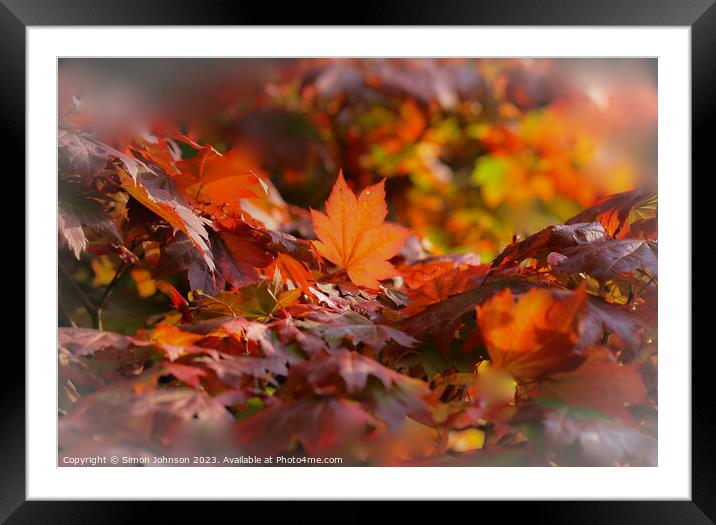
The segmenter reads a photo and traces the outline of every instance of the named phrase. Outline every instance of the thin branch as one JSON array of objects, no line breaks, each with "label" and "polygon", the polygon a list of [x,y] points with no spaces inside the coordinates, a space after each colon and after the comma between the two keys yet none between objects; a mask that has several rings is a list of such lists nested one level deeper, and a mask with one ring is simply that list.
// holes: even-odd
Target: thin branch
[{"label": "thin branch", "polygon": [[69,283],[76,294],[82,303],[83,306],[91,318],[93,327],[98,329],[99,321],[97,308],[92,301],[88,298],[86,294],[77,283],[61,261],[59,263],[59,267],[63,276]]},{"label": "thin branch", "polygon": [[60,313],[64,317],[68,324],[74,328],[78,327],[77,323],[74,320],[65,304],[65,303],[61,295],[58,298],[58,302]]},{"label": "thin branch", "polygon": [[102,330],[103,328],[102,316],[103,310],[109,298],[119,282],[131,265],[131,263],[123,262],[118,269],[113,278],[108,285],[97,307],[96,313],[97,315],[97,329]]},{"label": "thin branch", "polygon": [[[93,328],[103,330],[102,314],[107,302],[119,281],[125,275],[127,270],[133,265],[128,262],[123,262],[120,266],[105,290],[97,305],[92,302],[74,279],[62,262],[59,262],[59,267],[64,277],[69,283],[81,301],[83,306],[91,318]],[[132,251],[137,243],[133,243],[129,250]]]}]

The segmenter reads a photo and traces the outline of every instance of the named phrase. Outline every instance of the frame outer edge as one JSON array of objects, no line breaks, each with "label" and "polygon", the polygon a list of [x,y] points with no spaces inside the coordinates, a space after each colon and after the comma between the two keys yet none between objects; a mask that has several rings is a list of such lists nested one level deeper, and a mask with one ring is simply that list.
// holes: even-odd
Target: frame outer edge
[{"label": "frame outer edge", "polygon": [[7,197],[3,205],[2,249],[0,249],[0,272],[8,278],[3,279],[3,296],[11,300],[5,304],[7,311],[11,309],[16,317],[22,314],[24,321],[22,329],[16,326],[5,325],[3,341],[3,367],[10,372],[3,377],[0,407],[0,523],[25,500],[25,406],[25,331],[27,319],[25,314],[25,106],[25,26],[5,5],[0,4],[0,48],[3,52],[3,80],[0,84],[0,116],[3,122],[4,177],[2,190]]},{"label": "frame outer edge", "polygon": [[[93,23],[88,17],[101,22],[114,14],[108,5],[80,13],[83,2],[56,1],[54,13],[47,2],[26,1],[24,5],[15,0],[4,0],[0,5],[0,40],[4,55],[5,77],[17,81],[0,83],[0,114],[4,117],[7,131],[5,145],[7,151],[11,151],[15,172],[24,172],[25,139],[24,134],[25,97],[25,24]],[[705,171],[708,161],[713,172],[712,152],[715,134],[716,84],[716,5],[713,0],[685,2],[680,15],[675,17],[670,25],[692,25],[692,154],[693,172]],[[694,505],[688,504],[691,511],[700,509],[698,518],[689,511],[681,515],[681,521],[705,523],[704,519],[712,522],[716,512],[714,477],[716,463],[713,444],[713,433],[716,416],[712,393],[706,390],[709,381],[705,355],[694,354],[692,425],[693,429],[692,494]],[[25,406],[24,377],[24,355],[12,349],[20,346],[6,344],[8,364],[23,374],[17,374],[18,382],[5,384],[6,390],[0,398],[0,412],[3,416],[3,427],[14,430],[20,428],[20,432],[0,432],[0,455],[3,475],[0,479],[0,523],[23,502],[25,493],[25,414],[17,408]],[[14,251],[0,254],[0,266],[12,275],[24,274],[24,231],[14,226],[6,242]],[[709,203],[703,201],[699,207],[694,200],[692,210],[693,240],[712,237],[708,213]],[[693,258],[693,269],[706,268],[716,257],[716,245],[700,245],[701,254]],[[130,15],[119,16],[117,21],[129,24],[147,24],[145,13],[129,10]],[[693,308],[693,324],[703,326],[711,317],[712,309]],[[14,299],[25,296],[20,291],[20,279],[7,281]],[[37,504],[49,512],[44,517],[49,517],[53,507],[58,506],[68,510],[68,504]],[[714,291],[713,278],[699,283],[704,292]],[[472,23],[478,10],[473,3],[471,15],[463,17],[462,23]],[[183,18],[165,14],[160,23],[171,24]],[[14,517],[21,518],[33,504],[24,503]],[[642,25],[654,24],[653,16],[643,12]],[[537,24],[542,16],[528,17],[522,9],[519,15]],[[580,17],[570,21],[561,16],[561,25],[579,23]],[[395,12],[388,8],[386,23],[393,23]],[[678,507],[684,510],[683,503],[663,502],[674,510]],[[556,16],[547,6],[541,6],[548,18]],[[24,180],[12,191],[24,194]],[[421,17],[414,12],[404,14],[413,21]],[[703,192],[692,196],[705,200],[710,194]],[[484,17],[495,23],[495,11]],[[634,11],[625,17],[633,23]],[[632,508],[647,510],[638,503]],[[440,17],[432,23],[446,23]],[[209,8],[209,17],[217,12]],[[654,514],[655,522],[664,522]],[[207,15],[198,20],[205,23]],[[618,25],[631,25],[628,21]],[[563,513],[556,512],[554,518]]]},{"label": "frame outer edge", "polygon": [[[716,521],[716,452],[713,439],[716,432],[716,408],[712,386],[713,362],[712,352],[713,344],[697,344],[696,329],[703,333],[713,322],[713,307],[698,304],[694,301],[693,278],[699,276],[699,292],[704,298],[713,296],[716,291],[714,280],[710,277],[716,257],[716,246],[712,241],[713,235],[712,192],[693,192],[697,176],[704,181],[714,173],[714,142],[716,138],[716,4],[712,4],[692,26],[692,258],[692,446],[692,500],[712,521]],[[699,249],[698,255],[694,249],[697,245]]]}]

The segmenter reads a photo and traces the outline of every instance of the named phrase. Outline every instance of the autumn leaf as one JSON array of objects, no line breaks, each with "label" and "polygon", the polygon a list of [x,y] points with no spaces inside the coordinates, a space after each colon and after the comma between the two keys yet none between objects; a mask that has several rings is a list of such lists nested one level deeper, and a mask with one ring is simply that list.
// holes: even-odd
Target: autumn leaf
[{"label": "autumn leaf", "polygon": [[279,357],[267,357],[263,358],[225,355],[220,357],[213,356],[196,358],[194,362],[202,363],[216,374],[220,381],[226,385],[240,389],[245,388],[247,379],[259,379],[275,386],[279,385],[273,375],[287,375],[286,360]]},{"label": "autumn leaf", "polygon": [[319,304],[326,306],[330,311],[347,310],[351,310],[368,314],[375,314],[381,309],[381,305],[376,300],[377,295],[373,292],[369,290],[360,288],[349,282],[343,282],[339,284],[320,282],[316,282],[314,287],[310,287],[311,294],[317,299]]},{"label": "autumn leaf", "polygon": [[390,339],[403,347],[413,347],[417,342],[414,338],[395,328],[372,321],[362,315],[352,311],[332,312],[324,310],[316,310],[307,316],[305,320],[297,322],[299,326],[313,332],[321,334],[331,348],[337,348],[344,339],[355,345],[362,343],[367,344],[377,349],[384,347]]},{"label": "autumn leaf", "polygon": [[516,279],[496,279],[482,285],[451,296],[444,300],[429,306],[419,313],[402,322],[401,329],[412,336],[423,340],[427,335],[432,334],[438,342],[441,352],[447,353],[448,346],[454,337],[456,328],[463,322],[468,313],[474,312],[475,308],[500,290],[508,288],[516,292],[524,292],[530,289],[530,285],[524,281]]},{"label": "autumn leaf", "polygon": [[[358,395],[366,389],[370,377],[375,378],[387,392],[400,385],[410,383],[416,383],[415,379],[403,375],[391,369],[381,365],[374,360],[356,352],[340,349],[332,354],[299,363],[293,367],[289,378],[289,382],[308,383],[312,391],[318,395]],[[290,383],[287,388],[292,388]]]},{"label": "autumn leaf", "polygon": [[[641,346],[644,333],[649,327],[648,322],[638,314],[633,310],[632,305],[624,305],[608,303],[598,297],[588,295],[587,299],[588,307],[580,325],[580,336],[578,348],[583,349],[602,344],[607,335],[617,335],[624,349],[635,352]],[[577,292],[566,289],[551,289],[550,291],[556,298],[565,298],[572,297]]]},{"label": "autumn leaf", "polygon": [[208,243],[208,233],[205,227],[205,222],[180,201],[179,197],[175,193],[170,179],[154,174],[146,173],[132,180],[121,168],[118,172],[120,179],[121,187],[144,206],[168,222],[175,231],[181,231],[194,245],[200,253],[209,269],[213,271],[215,267]]},{"label": "autumn leaf", "polygon": [[65,451],[74,447],[88,447],[94,442],[103,442],[107,447],[127,446],[133,442],[146,446],[169,445],[186,431],[200,426],[218,433],[222,426],[231,420],[231,416],[220,403],[206,393],[190,388],[157,388],[157,380],[168,371],[159,365],[135,378],[119,381],[102,390],[81,399],[71,414],[61,420],[59,424],[59,435]]},{"label": "autumn leaf", "polygon": [[174,361],[181,356],[189,354],[202,352],[202,349],[194,344],[203,337],[183,330],[177,326],[165,323],[160,323],[147,333],[147,339],[161,350],[167,357],[170,361]]},{"label": "autumn leaf", "polygon": [[466,269],[480,267],[481,265],[479,256],[469,253],[464,254],[453,254],[437,257],[429,257],[423,256],[406,264],[400,266],[400,273],[406,286],[410,289],[416,289],[428,283],[433,279],[455,268]]},{"label": "autumn leaf", "polygon": [[292,235],[282,232],[271,230],[265,230],[270,240],[268,244],[268,249],[274,254],[284,253],[306,264],[315,265],[317,261],[317,257],[313,249],[313,245],[309,241],[298,239]]},{"label": "autumn leaf", "polygon": [[193,320],[189,308],[189,303],[171,284],[165,281],[156,281],[156,286],[158,290],[169,298],[174,308],[181,313],[181,318],[182,322],[192,322]]},{"label": "autumn leaf", "polygon": [[292,401],[287,401],[270,407],[238,423],[236,430],[237,442],[251,452],[265,454],[275,454],[292,451],[296,442],[300,443],[309,454],[315,456],[320,454],[337,453],[360,441],[380,423],[357,402],[344,399],[327,398]]},{"label": "autumn leaf", "polygon": [[597,221],[601,223],[608,234],[614,238],[641,238],[650,239],[654,238],[656,231],[656,218],[657,198],[655,194],[645,191],[630,191],[608,196],[600,200],[593,206],[583,211],[565,222],[570,225],[588,221]]},{"label": "autumn leaf", "polygon": [[571,371],[554,373],[540,384],[540,394],[547,398],[554,398],[577,407],[594,409],[623,420],[628,423],[633,423],[633,419],[624,406],[633,405],[644,402],[646,391],[640,374],[634,366],[620,364],[608,349],[599,346],[588,351],[587,360],[576,369]]},{"label": "autumn leaf", "polygon": [[234,152],[229,152],[222,155],[210,146],[205,146],[190,160],[180,161],[176,164],[180,174],[174,176],[173,180],[177,185],[187,196],[200,201],[208,201],[220,204],[238,205],[240,200],[246,198],[266,198],[266,189],[261,180],[254,172],[247,168],[240,155]]},{"label": "autumn leaf", "polygon": [[630,305],[611,304],[590,295],[588,312],[581,328],[580,346],[586,347],[601,344],[604,338],[604,334],[615,334],[628,351],[636,351],[641,345],[644,332],[649,328],[647,322],[634,312]]},{"label": "autumn leaf", "polygon": [[[134,376],[146,367],[161,358],[161,354],[156,351],[152,342],[136,337],[125,336],[113,332],[81,328],[59,328],[58,339],[60,383],[57,385],[64,394],[69,394],[73,402],[82,396],[106,384],[111,384],[125,376]],[[68,378],[72,384],[65,383]]]},{"label": "autumn leaf", "polygon": [[59,151],[58,160],[59,167],[61,171],[68,175],[77,175],[83,178],[90,178],[94,176],[104,168],[108,161],[108,156],[104,150],[100,146],[90,139],[80,134],[77,134],[61,128],[58,132],[58,147]]},{"label": "autumn leaf", "polygon": [[474,286],[476,276],[484,275],[489,267],[485,265],[479,266],[455,267],[448,270],[435,272],[422,286],[408,291],[408,306],[401,311],[405,315],[415,315],[431,305],[445,300],[451,296],[465,291]]},{"label": "autumn leaf", "polygon": [[97,234],[108,238],[118,243],[122,242],[120,234],[110,215],[104,211],[98,202],[90,197],[82,195],[74,185],[61,181],[58,186],[58,229],[67,242],[68,246],[77,259],[87,246],[88,242],[82,226],[90,227]]},{"label": "autumn leaf", "polygon": [[326,215],[316,210],[311,210],[314,229],[319,240],[314,244],[320,255],[337,265],[345,269],[350,279],[357,285],[372,289],[379,289],[379,281],[397,276],[398,272],[388,260],[398,253],[408,234],[408,230],[398,225],[383,223],[388,211],[385,201],[384,181],[364,189],[357,199],[348,186],[341,172],[326,203]]},{"label": "autumn leaf", "polygon": [[290,281],[305,293],[310,293],[310,287],[315,284],[315,279],[306,265],[302,262],[284,253],[279,253],[277,257],[272,264],[267,267],[266,272],[267,275],[272,275],[275,271],[279,272],[284,281]]},{"label": "autumn leaf", "polygon": [[78,177],[88,180],[96,176],[107,166],[108,162],[112,160],[118,164],[135,180],[140,172],[150,172],[149,168],[141,161],[108,145],[95,140],[83,132],[77,133],[60,127],[58,131],[58,144],[59,148],[58,165],[62,178]]},{"label": "autumn leaf", "polygon": [[632,274],[638,270],[643,270],[653,277],[658,275],[657,258],[650,241],[640,240],[606,240],[600,242],[564,249],[561,253],[567,258],[560,261],[554,268],[555,272],[575,273],[582,272],[589,274],[601,283],[625,273]]},{"label": "autumn leaf", "polygon": [[79,357],[91,355],[101,350],[109,348],[114,348],[120,350],[127,350],[134,346],[146,346],[145,342],[137,338],[107,331],[103,331],[87,328],[66,328],[58,328],[58,338],[59,346],[67,349],[74,355]]},{"label": "autumn leaf", "polygon": [[226,284],[239,288],[259,281],[260,277],[254,265],[266,266],[271,260],[270,256],[256,246],[248,239],[241,239],[229,234],[221,234],[213,232],[209,236],[214,262],[214,270],[209,266],[190,240],[180,232],[168,243],[162,246],[160,258],[156,270],[157,275],[162,276],[173,273],[186,272],[191,289],[200,290],[210,295],[217,295],[224,290]]},{"label": "autumn leaf", "polygon": [[[180,326],[184,330],[204,336],[202,340],[208,343],[213,339],[212,348],[222,348],[214,341],[230,338],[236,338],[241,341],[241,353],[269,357],[284,355],[268,325],[239,317],[220,317]],[[256,345],[256,351],[250,344]]]},{"label": "autumn leaf", "polygon": [[477,309],[477,323],[488,350],[491,364],[508,370],[516,379],[531,380],[559,371],[574,369],[583,361],[583,357],[574,351],[579,339],[579,326],[587,308],[586,288],[582,287],[569,297],[557,297],[548,290],[532,289],[516,299],[509,289],[501,291]]},{"label": "autumn leaf", "polygon": [[578,223],[567,225],[550,226],[516,243],[510,245],[492,262],[492,266],[515,264],[527,258],[545,255],[549,252],[560,252],[564,249],[584,245],[588,245],[594,242],[607,239],[603,226],[597,222],[590,223]]},{"label": "autumn leaf", "polygon": [[206,372],[202,369],[173,362],[166,362],[161,364],[165,372],[172,375],[192,388],[199,390],[201,389],[200,378],[206,376]]},{"label": "autumn leaf", "polygon": [[[193,288],[198,289],[210,294],[218,294],[224,287],[225,282],[233,287],[239,288],[259,281],[259,276],[256,270],[257,266],[264,266],[272,260],[267,254],[250,242],[243,242],[243,239],[226,234],[211,234],[210,238],[216,266],[216,270],[213,276],[204,270],[202,274],[203,278],[198,275],[199,268],[195,266],[189,269],[189,277]],[[191,280],[195,274],[197,279]]]},{"label": "autumn leaf", "polygon": [[326,343],[318,336],[310,332],[299,329],[295,321],[290,317],[286,317],[275,322],[272,327],[277,333],[281,344],[286,345],[294,343],[298,345],[305,353],[311,356],[320,354],[323,350],[327,350]]},{"label": "autumn leaf", "polygon": [[168,175],[173,176],[178,174],[179,170],[176,164],[181,158],[181,152],[178,146],[174,140],[170,138],[158,136],[154,136],[150,139],[146,137],[137,138],[129,147],[132,155],[141,159],[148,165],[153,165]]},{"label": "autumn leaf", "polygon": [[80,255],[85,249],[87,245],[87,239],[82,228],[83,224],[78,216],[72,214],[68,214],[58,210],[58,229],[70,250],[79,261]]},{"label": "autumn leaf", "polygon": [[251,319],[265,320],[270,318],[274,313],[295,303],[301,296],[301,290],[297,289],[282,291],[273,283],[267,280],[263,280],[256,284],[248,285],[233,291],[223,291],[213,297],[197,290],[200,305],[207,313],[217,316],[229,316],[236,317],[241,316]]}]

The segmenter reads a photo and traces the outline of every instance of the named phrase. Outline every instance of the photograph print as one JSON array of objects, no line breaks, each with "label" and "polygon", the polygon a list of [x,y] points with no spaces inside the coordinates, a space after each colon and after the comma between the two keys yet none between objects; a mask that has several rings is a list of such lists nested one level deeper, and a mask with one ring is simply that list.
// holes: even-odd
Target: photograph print
[{"label": "photograph print", "polygon": [[657,65],[656,58],[336,58],[58,59],[58,467],[267,467],[276,466],[657,467],[658,380]]}]

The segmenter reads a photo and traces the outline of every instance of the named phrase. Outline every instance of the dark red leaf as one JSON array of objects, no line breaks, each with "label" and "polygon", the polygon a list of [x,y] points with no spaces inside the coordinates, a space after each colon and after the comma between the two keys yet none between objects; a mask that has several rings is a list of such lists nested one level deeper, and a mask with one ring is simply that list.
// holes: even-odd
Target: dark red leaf
[{"label": "dark red leaf", "polygon": [[360,442],[373,429],[379,426],[379,422],[364,409],[360,403],[348,400],[327,398],[284,402],[268,408],[238,423],[237,428],[237,436],[239,445],[252,452],[264,455],[275,455],[282,452],[291,452],[293,442],[298,441],[310,456],[315,456],[340,453],[351,444]]},{"label": "dark red leaf", "polygon": [[584,223],[565,225],[550,226],[530,236],[519,242],[510,245],[492,262],[492,266],[515,264],[527,258],[542,256],[552,252],[561,252],[566,248],[590,244],[607,238],[605,230],[599,222]]},{"label": "dark red leaf", "polygon": [[[608,196],[595,205],[583,211],[565,222],[570,225],[590,221],[599,221],[604,227],[609,236],[619,238],[629,237],[634,238],[640,237],[640,233],[646,238],[651,238],[652,230],[656,228],[655,217],[648,217],[656,214],[656,195],[647,191],[637,190]],[[636,222],[652,219],[652,222],[636,224]]]},{"label": "dark red leaf", "polygon": [[589,244],[561,250],[561,254],[567,257],[554,267],[554,272],[567,273],[587,273],[602,283],[626,273],[631,275],[640,269],[657,278],[657,258],[648,240],[606,240]]},{"label": "dark red leaf", "polygon": [[404,347],[413,347],[417,342],[414,338],[399,330],[383,324],[378,324],[355,312],[349,311],[334,312],[326,310],[315,310],[308,315],[307,321],[299,321],[298,325],[311,331],[321,334],[331,348],[337,348],[345,338],[355,345],[362,343],[369,345],[377,349],[384,347],[391,340]]}]

